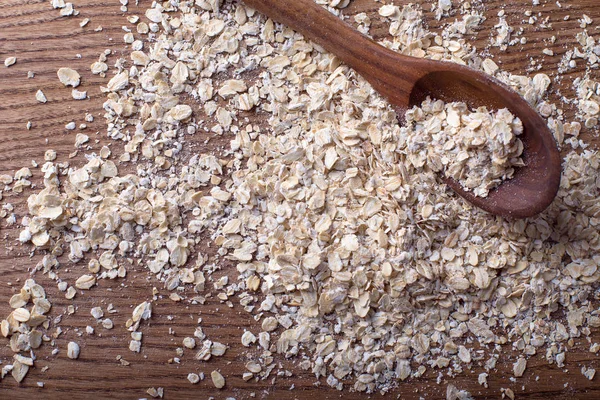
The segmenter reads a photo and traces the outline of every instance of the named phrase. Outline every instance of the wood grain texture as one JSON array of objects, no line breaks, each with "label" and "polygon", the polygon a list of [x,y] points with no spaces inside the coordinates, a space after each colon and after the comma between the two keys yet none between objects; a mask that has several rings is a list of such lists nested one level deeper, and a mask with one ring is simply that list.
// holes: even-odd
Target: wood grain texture
[{"label": "wood grain texture", "polygon": [[[36,366],[19,386],[10,377],[0,382],[0,398],[15,399],[44,398],[93,399],[134,399],[148,397],[145,392],[148,387],[164,387],[166,399],[249,398],[253,391],[257,398],[282,399],[363,399],[383,396],[334,391],[323,384],[318,388],[312,375],[293,369],[295,376],[271,381],[245,383],[240,376],[247,356],[238,341],[245,327],[257,329],[257,324],[240,307],[228,308],[212,296],[203,307],[171,302],[160,282],[147,274],[140,265],[129,269],[127,278],[121,281],[100,281],[99,287],[76,297],[76,314],[66,315],[66,307],[72,303],[57,291],[55,283],[38,273],[35,279],[45,287],[53,304],[52,317],[63,315],[60,326],[65,332],[55,341],[61,352],[53,357],[49,344],[37,351]],[[72,152],[76,131],[66,131],[63,126],[71,120],[81,124],[87,111],[97,118],[86,130],[96,151],[107,142],[102,114],[103,96],[98,88],[108,80],[91,74],[89,66],[106,47],[112,49],[110,64],[126,53],[121,26],[129,26],[117,0],[74,0],[81,15],[64,19],[46,0],[0,0],[0,61],[9,56],[17,56],[18,62],[9,69],[0,64],[0,173],[12,173],[34,160],[41,162],[46,148],[54,148],[62,161]],[[512,388],[518,399],[600,399],[600,380],[589,381],[579,373],[582,365],[600,368],[597,357],[587,351],[589,343],[581,338],[567,354],[567,372],[549,364],[540,356],[530,359],[524,377],[511,383],[512,363],[517,358],[507,347],[505,360],[489,378],[489,390],[476,384],[480,366],[457,377],[442,376],[437,384],[438,371],[429,371],[425,377],[400,384],[399,389],[383,398],[432,399],[443,398],[448,383],[469,391],[478,399],[500,399],[500,388]],[[575,34],[581,30],[577,19],[584,13],[600,23],[600,11],[595,0],[564,1],[561,9],[551,0],[534,9],[541,19],[549,17],[554,31],[527,24],[523,12],[531,8],[531,0],[516,0],[503,7],[504,1],[485,0],[485,26],[472,42],[479,48],[485,48],[502,6],[512,27],[525,29],[528,44],[511,47],[505,53],[493,48],[489,53],[504,70],[526,74],[532,60],[541,65],[541,71],[553,76],[553,87],[568,97],[572,96],[571,81],[582,74],[583,67],[556,79],[554,72],[562,54],[575,45]],[[0,316],[9,314],[8,299],[22,284],[41,256],[16,242],[20,230],[7,226],[4,221],[0,225]],[[222,359],[201,362],[193,360],[194,351],[186,351],[180,363],[170,363],[183,338],[192,335],[198,318],[202,316],[204,329],[209,338],[232,346]],[[153,318],[140,328],[144,335],[142,352],[136,355],[128,350],[129,332],[123,327],[134,306],[151,298],[154,285],[164,297],[154,303]],[[65,66],[77,69],[83,78],[80,90],[88,90],[89,101],[74,101],[70,90],[62,86],[56,76],[57,69]],[[354,0],[345,15],[367,11],[373,22],[372,32],[377,39],[386,36],[386,28],[375,12],[381,4],[370,0]],[[226,389],[216,392],[209,379],[192,386],[186,379],[187,373],[204,371],[208,376],[213,369],[219,369],[227,379]],[[111,316],[116,326],[110,332],[97,325],[89,313],[92,307],[101,305],[104,309],[111,303],[118,312]],[[4,196],[14,206],[18,221],[25,215],[26,194]],[[75,339],[81,346],[81,356],[77,362],[66,358],[66,344]],[[80,265],[67,264],[61,266],[61,276],[71,280],[79,275]],[[4,339],[0,339],[0,362],[9,363],[12,354]],[[49,99],[47,104],[37,104],[34,93],[41,88]],[[145,0],[129,11],[141,15],[150,2]],[[224,265],[219,274],[236,275],[230,265]],[[87,324],[97,329],[94,337],[84,334]],[[557,54],[551,58],[540,53],[547,46]],[[74,165],[83,165],[82,154],[69,161]],[[119,366],[118,354],[131,363],[128,367]],[[86,17],[92,20],[82,29],[78,23]],[[435,28],[443,24],[430,19],[430,27]],[[27,79],[27,71],[35,72],[35,78]],[[600,341],[600,332],[594,332],[593,340]],[[26,130],[27,120],[33,122],[32,130]],[[572,111],[565,107],[565,116],[572,117]],[[548,40],[553,34],[557,39],[553,45]],[[44,388],[38,388],[35,382],[45,382]],[[93,31],[99,24],[104,28],[99,32]],[[598,142],[588,133],[587,140]]]}]

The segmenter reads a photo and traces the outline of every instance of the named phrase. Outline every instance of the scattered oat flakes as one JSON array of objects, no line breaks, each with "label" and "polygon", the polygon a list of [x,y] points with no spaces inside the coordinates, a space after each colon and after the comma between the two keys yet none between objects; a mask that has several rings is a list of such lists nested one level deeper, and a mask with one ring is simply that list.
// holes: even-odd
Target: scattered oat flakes
[{"label": "scattered oat flakes", "polygon": [[[423,375],[430,366],[439,368],[468,363],[478,356],[463,340],[470,337],[490,347],[511,341],[525,355],[531,355],[544,345],[580,336],[590,318],[578,299],[594,293],[591,284],[598,280],[596,234],[598,154],[588,149],[569,153],[565,159],[564,185],[554,205],[537,218],[526,221],[499,221],[469,207],[447,190],[433,171],[440,166],[437,157],[422,157],[419,146],[405,146],[406,136],[389,105],[334,57],[270,21],[265,22],[241,5],[231,8],[202,0],[203,12],[155,3],[145,14],[150,23],[136,21],[139,35],[151,34],[158,45],[135,48],[129,58],[136,67],[118,61],[116,75],[108,82],[105,105],[108,138],[125,142],[125,154],[112,162],[108,146],[81,167],[62,166],[51,153],[42,169],[45,187],[28,198],[29,219],[19,238],[47,250],[59,244],[73,263],[101,248],[87,268],[95,279],[117,279],[127,274],[126,257],[144,255],[148,268],[171,292],[187,284],[199,293],[193,301],[203,304],[202,290],[210,286],[224,302],[239,294],[243,308],[257,316],[263,330],[258,336],[245,332],[241,340],[283,357],[307,354],[300,364],[336,388],[347,380],[355,391],[387,391],[393,382]],[[484,60],[461,36],[472,33],[483,18],[471,9],[436,35],[425,28],[419,7],[384,5],[379,12],[390,27],[389,48],[415,56],[480,66],[520,92],[547,119],[559,142],[575,148],[580,126],[562,121],[558,108],[544,101],[551,79],[543,73],[530,77],[509,75],[490,60]],[[179,155],[186,136],[198,133],[230,137],[232,160],[202,153],[187,160]],[[215,261],[193,254],[200,232],[210,233],[220,256],[236,262],[240,280],[235,283],[209,278]],[[446,104],[425,130],[439,135],[438,122],[454,128],[473,113]],[[151,302],[137,305],[126,325],[132,332],[132,347],[139,351],[142,335],[137,331],[140,321],[151,318]],[[212,341],[198,328],[198,360],[225,354],[226,345]],[[267,379],[274,363],[271,357],[247,363],[244,379]],[[595,105],[587,102],[594,94],[594,84],[586,84],[580,97],[585,127],[597,124]],[[508,26],[501,13],[496,40],[500,47],[511,45],[519,33]],[[567,323],[531,313],[533,303],[567,311]],[[501,129],[499,150],[518,150],[517,130]],[[263,127],[244,122],[242,111],[255,108],[269,116]],[[20,295],[10,301],[20,319],[38,318]],[[222,69],[233,63],[258,73],[255,82]],[[121,177],[115,163],[135,161],[139,173]],[[548,345],[548,358],[562,366],[566,354]],[[54,274],[59,262],[48,256],[38,269]],[[451,2],[441,0],[435,7],[441,17],[453,12]],[[103,53],[91,72],[105,74],[107,55]],[[77,290],[62,281],[58,286],[72,299]],[[1,325],[4,336],[17,334],[7,319]],[[525,357],[515,363],[515,376],[526,369]],[[319,1],[330,7],[342,8],[348,1]],[[181,93],[188,93],[192,105],[178,103]],[[493,369],[498,357],[490,355],[485,368]],[[463,396],[462,392],[448,385],[448,396]],[[515,327],[525,339],[505,336]],[[519,123],[502,114],[505,126]],[[204,53],[202,65],[189,56]],[[162,396],[162,388],[149,390],[149,395]],[[451,153],[458,145],[444,141]],[[392,330],[401,325],[406,328],[401,334]],[[447,354],[435,354],[442,346]],[[35,306],[50,307],[39,300]],[[507,388],[502,394],[515,397]],[[72,216],[85,216],[74,223]]]}]

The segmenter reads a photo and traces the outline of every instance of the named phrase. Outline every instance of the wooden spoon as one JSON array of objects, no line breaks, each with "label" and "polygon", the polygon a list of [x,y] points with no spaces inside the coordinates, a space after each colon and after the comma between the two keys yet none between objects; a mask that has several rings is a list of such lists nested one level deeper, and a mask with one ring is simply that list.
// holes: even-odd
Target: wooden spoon
[{"label": "wooden spoon", "polygon": [[548,207],[555,197],[559,187],[561,172],[561,159],[554,139],[544,120],[522,97],[505,85],[490,76],[458,64],[411,57],[399,54],[380,45],[357,31],[311,0],[243,0],[249,5],[278,22],[285,24],[334,54],[359,73],[380,93],[399,109],[401,119],[406,109],[419,104],[428,96],[446,101],[464,101],[472,107],[486,106],[494,109],[507,108],[523,122],[524,132],[521,137],[524,144],[523,159],[526,166],[516,170],[515,176],[490,192],[486,198],[478,197],[467,191],[455,180],[445,177],[445,182],[458,194],[474,205],[495,215],[514,218],[524,218],[536,215]]}]

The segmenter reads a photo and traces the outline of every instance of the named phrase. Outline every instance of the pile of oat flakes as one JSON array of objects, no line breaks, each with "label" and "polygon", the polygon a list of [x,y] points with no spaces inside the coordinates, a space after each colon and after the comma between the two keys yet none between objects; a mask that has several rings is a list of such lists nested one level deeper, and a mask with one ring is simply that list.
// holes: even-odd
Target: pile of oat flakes
[{"label": "pile of oat flakes", "polygon": [[[124,39],[132,48],[129,59],[119,59],[104,89],[108,136],[125,148],[116,158],[107,146],[78,169],[57,161],[55,152],[48,150],[43,167],[44,188],[30,196],[20,239],[46,253],[36,269],[51,276],[70,299],[80,290],[92,290],[98,279],[120,279],[127,275],[127,259],[137,259],[181,301],[177,288],[190,284],[201,295],[220,259],[228,259],[237,264],[238,281],[221,278],[214,283],[223,302],[236,301],[259,321],[255,331],[246,331],[241,338],[243,346],[261,349],[262,354],[246,364],[244,379],[267,379],[276,367],[272,355],[289,358],[331,386],[362,391],[388,391],[407,378],[421,376],[430,368],[456,374],[478,362],[493,370],[505,344],[523,353],[513,368],[516,378],[525,372],[528,357],[541,352],[552,363],[563,366],[567,343],[600,326],[600,315],[594,306],[600,262],[598,153],[579,140],[580,122],[564,122],[562,110],[546,101],[551,78],[543,74],[522,77],[504,72],[490,59],[482,58],[466,39],[483,21],[482,15],[466,6],[452,11],[452,1],[436,1],[436,15],[450,22],[438,33],[427,30],[420,7],[384,5],[378,10],[392,37],[382,44],[408,55],[463,63],[495,76],[522,94],[545,118],[566,155],[560,192],[551,207],[535,219],[509,221],[472,208],[440,182],[438,163],[416,159],[410,126],[399,127],[395,112],[361,77],[300,35],[267,19],[238,1],[198,0],[153,4],[142,17],[129,16],[130,28]],[[34,358],[21,356],[40,345],[38,326],[50,326],[43,316],[51,307],[40,286],[28,280],[18,297],[10,300],[14,311],[2,323],[2,336],[10,337],[16,360],[2,371],[22,380]],[[594,127],[599,110],[599,85],[586,76],[574,101],[586,126]],[[231,139],[225,155],[199,154],[186,158],[185,143],[191,137]],[[208,340],[200,328],[193,337],[184,339],[183,347],[192,349],[200,342],[199,361],[224,354],[226,345]],[[131,351],[140,351],[142,334],[136,328],[153,314],[150,301],[136,307],[126,327],[132,331]],[[94,256],[75,283],[61,280],[57,269],[62,251],[73,262]],[[193,251],[206,233],[219,248],[216,259]],[[574,59],[592,63],[596,47],[586,41],[586,49],[573,51],[564,68]],[[493,45],[510,45],[510,29],[502,18]],[[510,146],[511,165],[519,166],[519,139],[512,135],[505,144]],[[105,53],[90,68],[101,75],[109,70]],[[349,1],[318,1],[337,14]],[[365,13],[353,17],[365,33],[371,22]],[[226,377],[215,371],[210,375],[216,387],[223,388]],[[21,171],[19,179],[8,184],[25,186],[32,172]],[[135,164],[135,174],[121,174],[121,164]],[[477,340],[487,351],[474,351],[469,338]],[[80,352],[76,343],[69,347],[74,359]],[[187,377],[193,384],[204,378],[192,373]],[[488,171],[498,180],[507,171]],[[487,373],[480,374],[479,382],[485,386]],[[96,310],[95,319],[103,320],[102,310]],[[567,321],[554,316],[564,312]]]},{"label": "pile of oat flakes", "polygon": [[406,123],[400,135],[399,149],[406,151],[408,161],[418,170],[426,165],[430,169],[458,181],[465,190],[472,191],[475,196],[486,197],[491,190],[514,176],[515,168],[525,166],[521,156],[525,147],[518,137],[524,132],[522,122],[507,109],[501,109],[490,113],[484,106],[471,111],[465,103],[455,102],[446,104],[440,100],[433,101],[428,97],[419,107],[414,107],[405,114]]}]

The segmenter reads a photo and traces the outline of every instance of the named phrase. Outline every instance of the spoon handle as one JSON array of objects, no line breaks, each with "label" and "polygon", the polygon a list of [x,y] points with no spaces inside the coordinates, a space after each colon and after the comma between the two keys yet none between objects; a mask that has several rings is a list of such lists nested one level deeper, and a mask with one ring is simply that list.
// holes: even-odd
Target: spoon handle
[{"label": "spoon handle", "polygon": [[314,0],[244,0],[245,3],[271,18],[275,21],[283,24],[301,33],[308,39],[318,44],[335,55],[346,64],[363,76],[375,89],[386,96],[398,105],[407,105],[409,96],[415,81],[423,74],[414,58],[399,54],[382,46],[353,28],[332,14],[321,6],[316,4]]}]

